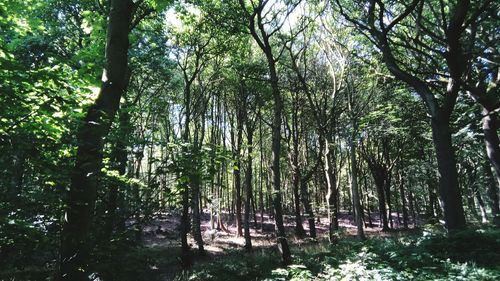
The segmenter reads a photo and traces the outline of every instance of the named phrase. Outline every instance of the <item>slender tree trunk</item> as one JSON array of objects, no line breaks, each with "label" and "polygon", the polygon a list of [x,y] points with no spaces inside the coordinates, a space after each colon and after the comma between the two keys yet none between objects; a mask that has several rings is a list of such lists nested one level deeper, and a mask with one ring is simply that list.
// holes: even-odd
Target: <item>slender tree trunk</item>
[{"label": "slender tree trunk", "polygon": [[298,237],[305,237],[305,231],[302,224],[302,219],[300,211],[300,195],[299,191],[301,178],[301,171],[299,165],[299,132],[298,109],[297,93],[293,94],[292,105],[291,127],[292,143],[291,162],[292,170],[292,185],[294,204],[295,226],[295,232]]},{"label": "slender tree trunk", "polygon": [[324,146],[325,152],[323,166],[324,164],[325,179],[327,187],[326,201],[327,205],[327,209],[329,224],[329,239],[330,243],[335,243],[337,239],[336,238],[335,231],[338,230],[338,224],[337,187],[336,189],[337,176],[335,172],[335,158],[332,151],[330,149],[330,142],[327,140]]},{"label": "slender tree trunk", "polygon": [[134,5],[132,0],[111,0],[107,32],[107,37],[103,81],[100,92],[95,102],[88,110],[84,124],[80,127],[77,137],[78,144],[77,149],[76,163],[72,173],[69,197],[67,201],[66,218],[61,235],[61,252],[59,280],[80,281],[88,280],[89,273],[87,271],[91,249],[89,243],[89,237],[97,193],[97,181],[102,165],[102,156],[103,140],[108,134],[112,121],[119,106],[121,97],[126,83],[129,41],[128,37]]},{"label": "slender tree trunk", "polygon": [[416,228],[417,226],[417,214],[415,208],[413,192],[410,189],[409,194],[409,208],[413,221],[413,227]]},{"label": "slender tree trunk", "polygon": [[294,199],[294,203],[295,225],[295,232],[298,237],[302,237],[305,236],[305,231],[302,224],[302,218],[300,212],[300,196],[299,192],[300,180],[301,176],[300,175],[300,171],[298,166],[298,162],[297,160],[296,165],[297,165],[293,172],[292,184]]},{"label": "slender tree trunk", "polygon": [[[202,236],[201,231],[200,201],[201,176],[199,173],[199,168],[196,162],[195,167],[195,171],[191,171],[190,181],[191,179],[191,190],[192,194],[191,203],[193,226],[193,235],[196,242],[198,246],[198,250],[200,254],[204,254],[204,249]],[[198,149],[196,149],[195,154],[195,158],[200,157],[198,156],[199,152]],[[199,161],[198,159],[195,161]]]},{"label": "slender tree trunk", "polygon": [[309,226],[309,231],[311,239],[312,238],[316,238],[317,234],[316,235],[315,218],[314,211],[311,204],[307,183],[305,180],[301,180],[300,185],[301,193],[301,197],[304,208],[305,214],[306,214]]},{"label": "slender tree trunk", "polygon": [[368,219],[369,227],[373,227],[373,223],[371,215],[371,208],[369,192],[368,186],[367,177],[366,173],[363,173],[363,179],[366,195],[366,206]]},{"label": "slender tree trunk", "polygon": [[486,223],[488,222],[488,218],[487,215],[484,201],[479,190],[480,189],[476,189],[474,193],[475,197],[476,196],[480,209],[481,215],[481,219],[482,223]]},{"label": "slender tree trunk", "polygon": [[205,113],[203,109],[200,115],[202,116],[201,119],[196,122],[195,127],[193,147],[194,151],[193,152],[194,157],[190,158],[193,164],[189,166],[193,169],[189,174],[192,188],[192,197],[191,202],[193,226],[193,235],[198,246],[198,252],[202,255],[205,253],[203,243],[201,228],[202,202],[201,190],[203,185],[202,178],[202,166],[201,151],[202,145],[205,135]]},{"label": "slender tree trunk", "polygon": [[282,199],[281,188],[280,160],[281,142],[281,130],[282,112],[283,104],[278,85],[278,80],[273,56],[269,48],[266,55],[269,67],[274,104],[274,113],[272,127],[272,161],[273,183],[274,190],[273,195],[273,202],[275,213],[275,219],[277,230],[277,238],[279,247],[282,257],[283,264],[291,264],[291,254],[287,240],[283,221],[281,197]]},{"label": "slender tree trunk", "polygon": [[245,178],[245,205],[244,226],[244,230],[245,246],[244,246],[247,251],[252,251],[252,246],[250,232],[250,207],[252,195],[252,180],[253,172],[252,168],[253,156],[253,130],[247,127],[248,152],[247,155],[247,168]]},{"label": "slender tree trunk", "polygon": [[[241,150],[242,144],[243,124],[243,120],[241,120],[241,117],[238,117],[237,124],[237,135],[235,153],[236,164],[237,168],[235,168],[233,172],[234,178],[235,194],[236,212],[236,225],[237,231],[236,235],[240,238],[243,234],[242,229],[242,207],[241,184]],[[236,115],[241,116],[241,112]]]},{"label": "slender tree trunk", "polygon": [[259,141],[260,151],[259,172],[259,198],[261,226],[261,231],[263,231],[264,217],[264,206],[263,189],[264,173],[263,164],[264,160],[263,149],[263,140],[262,125],[262,121],[259,121]]},{"label": "slender tree trunk", "polygon": [[408,212],[406,206],[406,200],[404,184],[404,177],[400,172],[400,177],[399,188],[402,205],[403,224],[403,226],[406,230],[408,227]]},{"label": "slender tree trunk", "polygon": [[[257,228],[257,215],[256,204],[255,200],[256,194],[252,193],[251,197],[252,207],[252,212],[254,224],[254,229]],[[256,179],[254,183],[254,186],[258,185],[257,184]],[[254,179],[257,177],[253,177]]]},{"label": "slender tree trunk", "polygon": [[[189,251],[190,247],[188,243],[187,236],[191,228],[189,212],[190,202],[190,183],[186,182],[181,183],[182,205],[182,210],[180,224],[181,248],[181,261],[183,267],[189,267],[191,264],[191,259]],[[185,74],[184,100],[185,108],[185,123],[182,138],[185,144],[189,143],[190,139],[191,111],[191,83]],[[188,146],[183,146],[183,159],[184,163],[182,163],[185,174],[191,175],[192,158],[188,158],[190,151]]]},{"label": "slender tree trunk", "polygon": [[427,216],[431,218],[435,218],[436,216],[435,207],[437,199],[436,195],[434,192],[434,188],[432,182],[433,181],[429,178],[426,180],[428,189],[429,197],[429,203],[426,205],[428,205],[426,209]]},{"label": "slender tree trunk", "polygon": [[351,173],[350,177],[351,185],[351,189],[354,206],[355,214],[355,218],[357,229],[357,237],[361,240],[366,240],[363,228],[363,222],[359,191],[358,187],[357,170],[356,147],[354,140],[350,139],[350,160],[351,168],[350,166]]},{"label": "slender tree trunk", "polygon": [[392,172],[389,171],[385,172],[386,176],[384,186],[384,194],[386,197],[387,211],[388,211],[387,216],[388,222],[389,220],[390,229],[393,229],[393,221],[392,214],[393,208],[392,210],[391,193],[391,173]]}]

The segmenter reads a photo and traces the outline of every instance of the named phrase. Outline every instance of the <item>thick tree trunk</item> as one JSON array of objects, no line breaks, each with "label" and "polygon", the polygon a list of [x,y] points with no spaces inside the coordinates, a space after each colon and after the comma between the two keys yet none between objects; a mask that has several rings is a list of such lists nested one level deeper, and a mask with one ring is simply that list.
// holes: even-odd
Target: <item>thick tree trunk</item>
[{"label": "thick tree trunk", "polygon": [[[437,197],[434,191],[433,181],[429,178],[426,181],[428,189],[429,197],[429,203],[427,204],[426,211],[426,215],[430,218],[434,218],[436,217],[435,204],[436,206]],[[428,177],[432,176],[428,174]]]},{"label": "thick tree trunk", "polygon": [[490,163],[485,163],[484,167],[487,179],[488,179],[488,187],[487,192],[488,198],[488,202],[490,206],[494,219],[496,218],[500,218],[500,211],[498,190],[498,186],[494,176],[491,170]]},{"label": "thick tree trunk", "polygon": [[70,188],[66,211],[66,218],[61,235],[61,254],[59,280],[79,281],[88,280],[88,269],[90,251],[89,238],[97,191],[97,179],[101,170],[103,141],[109,131],[112,121],[119,106],[121,97],[126,83],[129,41],[128,37],[134,4],[132,0],[112,0],[110,10],[107,32],[107,38],[105,59],[106,63],[103,75],[103,81],[98,97],[87,113],[84,124],[80,128],[77,136],[78,144],[76,162],[72,175]]},{"label": "thick tree trunk", "polygon": [[[125,103],[123,107],[119,111],[119,125],[117,134],[118,136],[110,157],[112,168],[117,171],[120,176],[124,176],[126,174],[126,170],[128,158],[127,148],[129,136],[131,133],[130,116],[127,107],[127,103]],[[123,194],[120,194],[119,185],[116,181],[111,181],[109,188],[109,194],[108,199],[107,214],[103,232],[103,240],[107,243],[110,239],[118,218],[117,210],[120,200],[121,204],[120,209],[124,209]],[[125,92],[128,87],[130,77],[130,72],[126,79]],[[125,223],[122,219],[121,226],[123,229]]]},{"label": "thick tree trunk", "polygon": [[381,226],[383,231],[388,231],[389,229],[387,214],[386,204],[385,199],[386,198],[384,188],[384,181],[382,177],[375,174],[378,171],[371,171],[374,173],[374,177],[375,182],[377,191],[378,202],[380,221]]},{"label": "thick tree trunk", "polygon": [[458,181],[458,176],[455,157],[455,153],[452,144],[451,134],[449,122],[446,118],[434,117],[431,122],[433,138],[436,154],[439,174],[440,196],[443,202],[444,212],[444,217],[446,225],[449,230],[457,230],[465,227],[465,219],[460,188]]},{"label": "thick tree trunk", "polygon": [[487,109],[483,108],[482,114],[484,115],[482,122],[482,126],[484,134],[484,138],[486,149],[487,155],[495,172],[496,180],[499,185],[500,183],[500,143],[498,133],[498,117],[496,113],[490,113]]}]

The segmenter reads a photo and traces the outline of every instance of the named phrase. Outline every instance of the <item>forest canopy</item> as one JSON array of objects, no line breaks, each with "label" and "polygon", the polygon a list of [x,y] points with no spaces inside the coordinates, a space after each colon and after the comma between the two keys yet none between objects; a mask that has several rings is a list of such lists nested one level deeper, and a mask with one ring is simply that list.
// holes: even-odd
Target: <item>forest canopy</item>
[{"label": "forest canopy", "polygon": [[500,2],[491,0],[370,0],[364,1],[330,0],[2,0],[0,8],[0,280],[410,280],[498,280],[500,276],[500,149],[498,114],[500,107]]}]

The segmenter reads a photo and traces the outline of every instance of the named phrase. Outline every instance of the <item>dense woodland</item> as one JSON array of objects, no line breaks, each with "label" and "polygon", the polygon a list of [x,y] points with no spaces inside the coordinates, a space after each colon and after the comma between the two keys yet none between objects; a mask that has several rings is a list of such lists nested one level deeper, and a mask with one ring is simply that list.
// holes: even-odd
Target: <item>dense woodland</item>
[{"label": "dense woodland", "polygon": [[500,276],[500,150],[498,114],[500,107],[500,2],[491,0],[374,0],[360,1],[338,0],[1,0],[0,9],[0,280],[453,280],[499,280]]}]

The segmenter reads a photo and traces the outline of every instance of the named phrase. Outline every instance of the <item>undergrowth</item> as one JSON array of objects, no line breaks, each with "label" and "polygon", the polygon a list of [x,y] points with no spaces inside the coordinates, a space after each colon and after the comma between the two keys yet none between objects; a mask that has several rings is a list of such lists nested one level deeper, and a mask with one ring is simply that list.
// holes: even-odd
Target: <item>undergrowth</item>
[{"label": "undergrowth", "polygon": [[307,245],[300,248],[294,247],[294,263],[286,267],[279,267],[279,258],[275,251],[265,250],[258,251],[253,254],[231,253],[212,262],[199,265],[176,276],[175,281],[189,280],[342,280],[500,280],[500,230],[491,228],[465,230],[448,235],[435,231],[426,229],[421,233],[395,238],[370,238],[365,241],[359,241],[353,238],[343,238],[335,245],[330,245],[326,242]]}]

